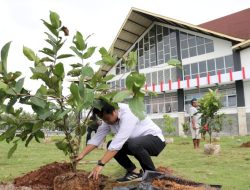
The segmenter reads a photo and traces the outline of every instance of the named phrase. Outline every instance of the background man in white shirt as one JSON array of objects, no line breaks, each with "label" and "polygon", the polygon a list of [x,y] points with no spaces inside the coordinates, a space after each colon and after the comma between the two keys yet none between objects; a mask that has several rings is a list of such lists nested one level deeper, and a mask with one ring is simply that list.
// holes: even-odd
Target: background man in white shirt
[{"label": "background man in white shirt", "polygon": [[164,149],[165,145],[165,140],[161,130],[152,120],[147,117],[143,120],[139,120],[131,111],[127,104],[118,103],[119,109],[116,109],[112,106],[103,101],[102,103],[103,105],[102,110],[94,109],[93,113],[98,115],[103,121],[101,126],[99,126],[97,132],[88,142],[88,144],[82,152],[78,156],[75,161],[78,161],[85,157],[89,153],[97,147],[98,147],[107,134],[111,132],[115,134],[114,138],[109,142],[107,146],[107,150],[103,157],[99,160],[97,165],[92,171],[89,177],[94,177],[92,178],[97,179],[103,168],[105,164],[109,162],[113,157],[120,165],[128,171],[125,176],[116,180],[119,182],[133,181],[141,179],[142,173],[137,171],[134,163],[129,159],[128,155],[133,155],[139,162],[143,170],[150,170],[154,171],[155,169],[154,163],[152,161],[151,156],[157,156]]},{"label": "background man in white shirt", "polygon": [[194,149],[200,148],[199,147],[201,137],[200,128],[201,127],[200,125],[201,123],[200,114],[197,114],[198,110],[197,111],[198,103],[196,98],[194,98],[191,100],[190,115],[190,128],[192,136],[194,147]]}]

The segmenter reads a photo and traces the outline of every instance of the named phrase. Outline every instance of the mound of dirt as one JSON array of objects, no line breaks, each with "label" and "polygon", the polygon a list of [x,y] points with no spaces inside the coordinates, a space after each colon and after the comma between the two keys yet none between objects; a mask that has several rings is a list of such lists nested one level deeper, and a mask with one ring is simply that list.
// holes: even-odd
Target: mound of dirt
[{"label": "mound of dirt", "polygon": [[68,190],[72,189],[77,190],[100,190],[104,189],[106,183],[107,177],[101,174],[97,180],[95,180],[92,178],[89,179],[88,177],[90,173],[88,172],[80,172],[76,173],[70,172],[57,176],[54,180],[54,190]]},{"label": "mound of dirt", "polygon": [[249,141],[245,143],[242,143],[240,147],[250,147],[250,141]]},{"label": "mound of dirt", "polygon": [[39,189],[48,190],[53,190],[53,182],[55,177],[57,176],[68,172],[71,171],[71,165],[68,163],[63,163],[53,162],[53,163],[43,166],[39,169],[28,173],[23,176],[15,178],[14,181],[14,185],[17,187],[23,186],[30,187],[35,190],[41,190]]}]

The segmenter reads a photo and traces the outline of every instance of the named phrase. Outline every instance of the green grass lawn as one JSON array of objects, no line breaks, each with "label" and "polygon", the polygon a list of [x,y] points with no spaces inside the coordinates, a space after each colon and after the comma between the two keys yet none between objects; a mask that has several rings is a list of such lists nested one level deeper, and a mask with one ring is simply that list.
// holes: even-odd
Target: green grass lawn
[{"label": "green grass lawn", "polygon": [[[241,148],[239,147],[243,142],[250,141],[250,136],[243,137],[222,137],[220,143],[222,149],[220,154],[215,156],[208,156],[203,153],[203,148],[199,150],[194,150],[190,138],[184,138],[176,137],[173,144],[169,144],[159,156],[153,158],[156,166],[161,166],[170,167],[174,170],[174,174],[197,182],[201,182],[211,184],[222,184],[224,190],[245,190],[250,189],[250,148]],[[4,142],[0,142],[0,181],[8,181],[27,172],[38,168],[43,165],[56,161],[60,162],[68,160],[61,151],[57,150],[54,144],[53,140],[49,143],[40,143],[32,142],[29,146],[29,148],[25,148],[23,144],[19,144],[18,148],[11,159],[7,159],[7,151],[12,146]],[[113,161],[106,165],[103,174],[110,176],[114,178],[119,177],[124,174],[124,170],[114,161]],[[104,151],[99,149],[87,156],[85,160],[96,160],[100,159]],[[80,164],[77,168],[89,171],[96,165],[93,164]],[[201,147],[203,147],[204,141],[202,142]]]}]

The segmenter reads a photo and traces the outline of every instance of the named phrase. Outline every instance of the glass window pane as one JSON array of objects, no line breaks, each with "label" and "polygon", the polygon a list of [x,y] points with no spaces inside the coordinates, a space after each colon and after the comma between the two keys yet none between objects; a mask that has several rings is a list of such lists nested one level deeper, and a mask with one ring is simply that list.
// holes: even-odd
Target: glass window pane
[{"label": "glass window pane", "polygon": [[184,40],[187,39],[187,33],[181,32],[180,33],[180,40]]},{"label": "glass window pane", "polygon": [[198,46],[197,47],[198,55],[206,54],[205,53],[205,46],[204,45],[200,45]]},{"label": "glass window pane", "polygon": [[225,64],[226,68],[233,67],[233,56],[231,55],[227,56],[225,56]]},{"label": "glass window pane", "polygon": [[170,69],[166,69],[165,71],[164,69],[164,82],[167,83],[168,83],[168,82],[170,79]]},{"label": "glass window pane", "polygon": [[188,41],[186,40],[184,40],[180,42],[181,48],[181,49],[185,49],[188,48]]},{"label": "glass window pane", "polygon": [[153,84],[157,84],[157,72],[153,72],[152,75],[152,82]]},{"label": "glass window pane", "polygon": [[143,40],[144,39],[140,40],[139,44],[139,48],[143,48]]},{"label": "glass window pane", "polygon": [[199,73],[202,73],[207,71],[206,66],[206,61],[201,61],[203,62],[199,62]]},{"label": "glass window pane", "polygon": [[162,83],[160,82],[164,80],[163,75],[163,70],[159,70],[161,71],[158,71],[158,84]]},{"label": "glass window pane", "polygon": [[189,36],[188,41],[188,42],[189,47],[193,47],[197,45],[196,44],[195,36]]},{"label": "glass window pane", "polygon": [[146,76],[146,84],[150,86],[151,86],[151,73],[147,73]]},{"label": "glass window pane", "polygon": [[176,31],[172,29],[170,29],[170,38],[176,38]]},{"label": "glass window pane", "polygon": [[196,47],[193,47],[189,49],[190,58],[191,57],[198,55],[197,54],[197,52]]},{"label": "glass window pane", "polygon": [[228,106],[236,106],[237,102],[236,101],[236,95],[230,95],[232,96],[228,96]]},{"label": "glass window pane", "polygon": [[171,78],[172,82],[176,82],[177,80],[177,72],[176,68],[171,68]]},{"label": "glass window pane", "polygon": [[151,105],[146,105],[146,108],[147,114],[151,114]]},{"label": "glass window pane", "polygon": [[185,50],[181,50],[182,59],[188,58],[188,49],[183,49]]},{"label": "glass window pane", "polygon": [[172,47],[176,47],[177,46],[177,42],[175,37],[174,39],[170,39],[170,46]]},{"label": "glass window pane", "polygon": [[205,45],[206,49],[206,53],[214,52],[214,48],[213,43],[210,43]]},{"label": "glass window pane", "polygon": [[170,53],[170,46],[168,45],[166,46],[164,46],[164,52],[165,54]]},{"label": "glass window pane", "polygon": [[147,43],[149,39],[148,40],[148,35],[147,33],[144,37],[144,43]]},{"label": "glass window pane", "polygon": [[170,113],[171,111],[171,102],[167,102],[169,103],[165,103],[165,113]]},{"label": "glass window pane", "polygon": [[171,57],[173,57],[177,56],[177,48],[175,47],[176,48],[171,48]]},{"label": "glass window pane", "polygon": [[158,43],[158,51],[163,51],[163,43]]},{"label": "glass window pane", "polygon": [[205,43],[205,39],[201,37],[197,36],[196,35],[196,39],[197,45],[203,45]]},{"label": "glass window pane", "polygon": [[144,51],[148,51],[149,49],[149,43],[145,43],[147,44],[144,44]]},{"label": "glass window pane", "polygon": [[165,62],[169,61],[170,59],[170,54],[165,54],[164,56]]},{"label": "glass window pane", "polygon": [[184,68],[184,76],[189,76],[190,74],[190,65],[184,65],[183,68],[184,66],[183,70]]},{"label": "glass window pane", "polygon": [[162,26],[158,25],[157,26],[157,34],[163,33],[162,32]]},{"label": "glass window pane", "polygon": [[192,64],[191,65],[191,73],[193,74],[197,74],[198,72],[198,63],[194,63]]},{"label": "glass window pane", "polygon": [[216,58],[216,69],[220,69],[224,68],[224,58],[222,57],[218,58]]},{"label": "glass window pane", "polygon": [[149,37],[151,37],[155,36],[155,26],[153,27],[152,28],[149,32]]},{"label": "glass window pane", "polygon": [[212,71],[215,70],[215,60],[213,59],[209,60],[207,60],[207,65],[208,71]]}]

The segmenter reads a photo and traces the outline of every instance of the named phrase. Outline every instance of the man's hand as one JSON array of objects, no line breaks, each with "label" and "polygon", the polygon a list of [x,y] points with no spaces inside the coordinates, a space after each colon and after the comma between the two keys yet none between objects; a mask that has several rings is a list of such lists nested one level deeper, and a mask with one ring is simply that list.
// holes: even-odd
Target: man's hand
[{"label": "man's hand", "polygon": [[78,156],[73,160],[77,162],[81,160],[84,156],[82,153],[78,155]]},{"label": "man's hand", "polygon": [[95,167],[92,171],[88,177],[89,178],[93,177],[93,179],[97,180],[99,176],[99,175],[101,172],[103,168],[103,166],[100,166],[99,165],[95,166]]}]

